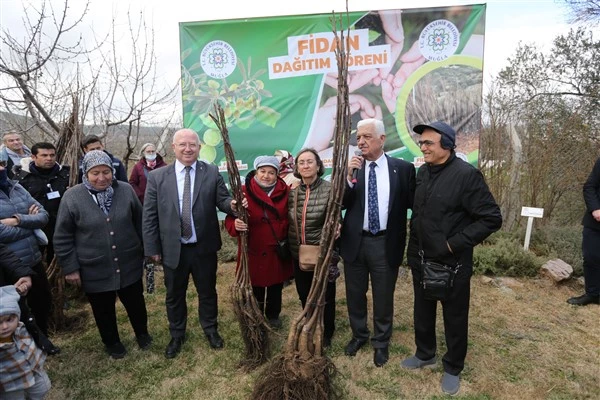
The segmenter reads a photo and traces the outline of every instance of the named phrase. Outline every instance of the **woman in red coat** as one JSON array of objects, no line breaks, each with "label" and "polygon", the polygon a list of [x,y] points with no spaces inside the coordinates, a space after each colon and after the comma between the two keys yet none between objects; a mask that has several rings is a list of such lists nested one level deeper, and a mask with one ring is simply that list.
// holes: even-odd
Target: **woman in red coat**
[{"label": "woman in red coat", "polygon": [[254,170],[247,175],[243,191],[248,202],[248,226],[242,220],[227,216],[225,220],[225,226],[231,236],[236,237],[240,231],[248,231],[248,266],[254,294],[270,325],[276,329],[281,328],[282,324],[279,315],[281,311],[283,283],[293,275],[293,268],[291,258],[283,260],[277,255],[277,241],[287,240],[288,225],[287,208],[289,188],[283,180],[278,177],[279,163],[275,156],[258,156],[254,163]]},{"label": "woman in red coat", "polygon": [[140,159],[134,166],[129,179],[129,183],[133,188],[141,203],[143,204],[145,191],[147,182],[147,174],[151,171],[157,168],[162,167],[167,165],[162,158],[156,151],[155,146],[151,143],[145,143],[140,150]]}]

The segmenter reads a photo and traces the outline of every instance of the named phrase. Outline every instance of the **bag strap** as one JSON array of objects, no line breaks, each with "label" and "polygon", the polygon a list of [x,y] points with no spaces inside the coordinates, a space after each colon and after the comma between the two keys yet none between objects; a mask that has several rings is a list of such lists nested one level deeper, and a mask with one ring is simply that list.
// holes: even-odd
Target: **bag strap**
[{"label": "bag strap", "polygon": [[266,210],[267,209],[263,208],[264,217],[267,222],[276,241],[277,242],[279,243],[280,241],[277,236],[273,227],[267,215]]},{"label": "bag strap", "polygon": [[298,245],[302,244],[300,234],[299,236],[298,220],[297,216],[298,202],[298,193],[300,186],[299,184],[294,190],[294,205],[293,210],[294,222],[294,226],[296,234]]}]

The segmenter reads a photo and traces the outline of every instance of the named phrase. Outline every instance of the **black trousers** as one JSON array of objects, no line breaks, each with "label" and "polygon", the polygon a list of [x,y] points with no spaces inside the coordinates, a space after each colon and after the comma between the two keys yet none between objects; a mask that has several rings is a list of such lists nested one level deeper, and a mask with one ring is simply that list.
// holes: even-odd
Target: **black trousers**
[{"label": "black trousers", "polygon": [[273,319],[278,319],[281,311],[282,303],[282,296],[283,282],[266,287],[252,286],[254,295],[258,302],[260,308],[268,320]]},{"label": "black trousers", "polygon": [[595,230],[584,226],[583,233],[582,247],[583,251],[583,264],[586,294],[593,296],[600,296],[600,231]]},{"label": "black trousers", "polygon": [[31,267],[36,274],[32,276],[32,286],[27,295],[27,302],[36,320],[37,325],[44,334],[48,336],[48,322],[52,309],[52,301],[51,290],[43,262],[40,262]]},{"label": "black trousers", "polygon": [[398,273],[398,267],[390,267],[387,262],[385,254],[385,235],[374,237],[363,236],[357,258],[353,263],[344,263],[347,305],[350,324],[354,338],[362,340],[369,339],[370,334],[367,322],[368,313],[367,302],[367,295],[370,277],[373,302],[373,321],[374,333],[371,339],[372,348],[384,348],[388,346],[393,330],[394,294]]},{"label": "black trousers", "polygon": [[92,309],[96,324],[100,334],[103,343],[107,346],[113,345],[120,341],[117,324],[116,311],[115,303],[117,295],[125,308],[136,336],[148,333],[147,320],[147,312],[145,302],[143,295],[143,285],[141,279],[135,283],[116,291],[93,293],[86,293]]},{"label": "black trousers", "polygon": [[[324,337],[332,338],[335,330],[335,310],[336,288],[336,282],[328,282],[326,289],[324,315]],[[299,263],[296,258],[294,261],[294,279],[299,297],[303,308],[304,308],[312,285],[314,275],[314,271],[304,271],[299,268]]]},{"label": "black trousers", "polygon": [[[445,372],[457,376],[464,368],[464,361],[467,353],[468,337],[468,321],[470,301],[470,281],[472,274],[472,267],[463,265],[459,270],[455,278],[452,291],[448,299],[442,302],[444,327],[447,350],[442,359]],[[437,301],[425,300],[420,283],[421,275],[419,264],[411,265],[413,278],[414,296],[414,319],[416,351],[416,357],[422,360],[428,360],[436,355],[436,327]]]},{"label": "black trousers", "polygon": [[187,308],[186,295],[190,273],[198,295],[198,306],[199,322],[205,334],[217,332],[218,299],[216,288],[217,253],[203,254],[199,252],[199,247],[195,244],[182,244],[179,264],[175,269],[164,266],[164,280],[166,288],[166,307],[170,333],[173,338],[185,336],[187,321]]}]

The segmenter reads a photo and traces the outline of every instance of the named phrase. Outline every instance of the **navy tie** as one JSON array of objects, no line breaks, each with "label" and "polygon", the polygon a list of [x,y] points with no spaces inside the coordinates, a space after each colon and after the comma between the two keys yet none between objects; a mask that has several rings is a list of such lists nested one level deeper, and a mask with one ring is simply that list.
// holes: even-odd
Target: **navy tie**
[{"label": "navy tie", "polygon": [[192,237],[192,229],[191,222],[192,218],[191,211],[191,180],[190,173],[191,167],[186,165],[185,170],[185,176],[183,194],[182,204],[181,219],[181,232],[183,239],[187,240]]},{"label": "navy tie", "polygon": [[374,161],[369,165],[370,169],[369,173],[368,194],[368,215],[369,231],[374,235],[378,233],[380,229],[379,212],[378,204],[377,183],[375,169],[377,165]]}]

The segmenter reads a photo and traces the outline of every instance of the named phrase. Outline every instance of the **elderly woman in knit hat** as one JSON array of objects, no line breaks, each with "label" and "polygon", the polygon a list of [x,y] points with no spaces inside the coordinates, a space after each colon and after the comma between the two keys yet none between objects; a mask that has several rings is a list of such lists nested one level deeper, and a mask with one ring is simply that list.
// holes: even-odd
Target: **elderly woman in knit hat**
[{"label": "elderly woman in knit hat", "polygon": [[167,165],[160,154],[156,153],[156,147],[151,143],[146,143],[141,147],[140,154],[140,159],[133,167],[129,180],[130,185],[132,186],[142,205],[144,201],[144,195],[147,183],[147,175],[153,170]]},{"label": "elderly woman in knit hat", "polygon": [[282,323],[279,317],[281,312],[283,283],[293,275],[293,265],[290,257],[277,250],[279,244],[287,240],[288,223],[287,208],[289,189],[288,185],[278,176],[280,163],[275,156],[258,156],[254,162],[254,170],[247,175],[243,189],[244,194],[248,202],[248,224],[237,218],[226,216],[225,225],[231,236],[236,237],[242,231],[248,231],[248,265],[253,292],[269,323],[275,329],[282,328]]},{"label": "elderly woman in knit hat", "polygon": [[140,348],[147,349],[153,341],[147,330],[147,313],[143,293],[142,276],[143,258],[141,224],[142,206],[130,184],[115,180],[112,160],[105,152],[94,150],[87,153],[82,162],[83,178],[82,183],[70,188],[64,195],[59,208],[54,238],[55,252],[67,282],[82,287],[88,298],[106,352],[113,358],[123,358],[127,351],[121,342],[117,326],[115,303],[117,295],[126,310]]}]

